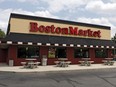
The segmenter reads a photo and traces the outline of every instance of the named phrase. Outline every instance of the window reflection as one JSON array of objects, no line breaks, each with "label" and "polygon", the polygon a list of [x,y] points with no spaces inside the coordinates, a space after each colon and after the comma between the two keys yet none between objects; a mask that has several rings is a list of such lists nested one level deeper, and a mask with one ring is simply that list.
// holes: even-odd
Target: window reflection
[{"label": "window reflection", "polygon": [[79,48],[75,48],[74,51],[74,57],[77,58],[88,58],[89,56],[89,49]]},{"label": "window reflection", "polygon": [[104,58],[108,57],[107,53],[108,55],[107,50],[108,49],[95,49],[95,57],[98,58]]},{"label": "window reflection", "polygon": [[38,58],[39,56],[39,47],[31,46],[18,46],[18,52],[17,50],[18,56],[18,58]]}]

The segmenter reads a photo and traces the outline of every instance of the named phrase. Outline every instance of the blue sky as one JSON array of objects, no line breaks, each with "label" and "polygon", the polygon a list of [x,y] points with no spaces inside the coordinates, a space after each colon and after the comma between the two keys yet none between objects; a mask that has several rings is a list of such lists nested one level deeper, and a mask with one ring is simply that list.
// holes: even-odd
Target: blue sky
[{"label": "blue sky", "polygon": [[116,0],[0,0],[0,28],[5,31],[6,31],[9,17],[10,15],[10,13],[16,13],[29,15],[38,16],[53,18],[65,20],[68,20],[80,22],[89,23],[101,25],[111,26],[111,36],[113,36],[116,32]]}]

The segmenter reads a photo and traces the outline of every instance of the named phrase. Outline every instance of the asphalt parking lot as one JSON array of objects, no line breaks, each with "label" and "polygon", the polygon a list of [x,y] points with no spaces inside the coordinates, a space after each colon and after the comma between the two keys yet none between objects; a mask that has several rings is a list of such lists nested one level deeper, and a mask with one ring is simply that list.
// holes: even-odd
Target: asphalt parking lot
[{"label": "asphalt parking lot", "polygon": [[116,87],[116,69],[99,69],[97,70],[82,70],[78,71],[80,70],[75,71],[77,70],[71,71],[65,71],[49,72],[44,72],[28,73],[20,73],[4,72],[0,72],[0,87]]}]

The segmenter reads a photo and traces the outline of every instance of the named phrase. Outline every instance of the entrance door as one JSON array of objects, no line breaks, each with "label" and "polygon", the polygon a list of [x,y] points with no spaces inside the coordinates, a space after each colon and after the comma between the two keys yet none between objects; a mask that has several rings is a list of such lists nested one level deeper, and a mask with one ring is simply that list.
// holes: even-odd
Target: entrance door
[{"label": "entrance door", "polygon": [[0,63],[5,63],[6,61],[7,53],[7,49],[0,49]]}]

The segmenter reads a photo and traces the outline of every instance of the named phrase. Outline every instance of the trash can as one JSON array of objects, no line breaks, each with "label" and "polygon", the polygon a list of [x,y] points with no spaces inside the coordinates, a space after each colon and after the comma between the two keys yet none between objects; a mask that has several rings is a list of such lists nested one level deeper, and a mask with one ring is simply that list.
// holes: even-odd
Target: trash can
[{"label": "trash can", "polygon": [[13,60],[9,60],[9,66],[13,66],[14,65],[14,61]]},{"label": "trash can", "polygon": [[42,66],[46,66],[47,64],[47,58],[42,58]]}]

